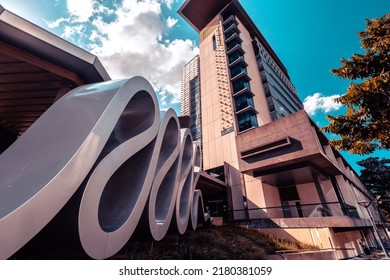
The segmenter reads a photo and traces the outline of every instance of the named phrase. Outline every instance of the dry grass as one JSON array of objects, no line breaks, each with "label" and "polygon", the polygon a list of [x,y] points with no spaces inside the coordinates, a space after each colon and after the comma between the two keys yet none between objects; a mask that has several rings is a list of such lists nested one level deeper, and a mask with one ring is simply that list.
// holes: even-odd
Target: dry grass
[{"label": "dry grass", "polygon": [[113,259],[144,259],[148,260],[167,259],[198,260],[216,260],[214,259],[225,260],[241,259],[248,260],[259,260],[266,259],[268,255],[273,254],[279,250],[319,249],[313,246],[297,242],[293,242],[271,236],[252,230],[236,227],[212,227],[210,228],[202,228],[193,232],[189,231],[185,235],[158,242],[153,241],[145,242],[138,241],[129,243],[127,247],[118,254],[113,257]]}]

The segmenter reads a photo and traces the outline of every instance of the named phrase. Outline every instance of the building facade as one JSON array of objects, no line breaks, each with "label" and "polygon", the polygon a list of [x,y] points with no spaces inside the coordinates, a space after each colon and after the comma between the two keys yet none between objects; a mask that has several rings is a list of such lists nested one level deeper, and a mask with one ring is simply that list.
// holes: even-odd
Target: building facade
[{"label": "building facade", "polygon": [[181,88],[181,116],[188,116],[190,119],[189,127],[194,141],[201,141],[201,111],[200,88],[199,61],[199,56],[197,55],[189,62],[185,65],[182,71]]},{"label": "building facade", "polygon": [[[373,235],[367,211],[359,206],[358,202],[372,200],[371,195],[341,155],[329,145],[327,139],[303,109],[303,105],[289,77],[287,70],[243,8],[237,0],[210,1],[186,0],[179,10],[179,14],[200,34],[200,78],[202,129],[203,165],[205,171],[214,176],[224,180],[229,187],[229,194],[226,203],[230,219],[237,223],[244,222],[263,231],[283,237],[311,243],[323,249],[351,248],[348,250],[341,250],[336,253],[338,258],[350,257],[362,251],[357,242],[363,237],[371,246],[376,246],[376,240]],[[380,224],[380,217],[375,213],[375,220]],[[386,230],[382,230],[382,237],[386,239]],[[372,206],[371,212],[376,213]]]}]

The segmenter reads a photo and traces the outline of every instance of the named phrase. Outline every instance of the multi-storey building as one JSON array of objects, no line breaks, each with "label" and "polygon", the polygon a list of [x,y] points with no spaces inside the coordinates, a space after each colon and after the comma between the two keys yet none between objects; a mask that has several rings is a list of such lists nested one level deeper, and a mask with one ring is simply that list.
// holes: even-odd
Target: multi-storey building
[{"label": "multi-storey building", "polygon": [[182,71],[181,88],[181,116],[188,116],[190,119],[189,127],[190,126],[192,136],[194,141],[201,141],[201,114],[200,87],[199,64],[199,56],[197,55],[189,62],[185,65]]},{"label": "multi-storey building", "polygon": [[[208,173],[223,179],[229,187],[229,193],[226,204],[231,219],[237,223],[244,222],[271,234],[312,243],[322,248],[353,248],[337,252],[340,258],[354,255],[361,250],[357,241],[363,237],[373,246],[375,243],[366,209],[359,206],[358,202],[372,200],[371,195],[341,155],[329,145],[327,139],[306,113],[294,87],[290,80],[287,70],[243,8],[237,0],[186,0],[179,10],[179,14],[200,34],[200,78],[203,160],[204,168]],[[375,209],[371,206],[370,211],[375,213]],[[376,214],[375,220],[381,221]]]}]

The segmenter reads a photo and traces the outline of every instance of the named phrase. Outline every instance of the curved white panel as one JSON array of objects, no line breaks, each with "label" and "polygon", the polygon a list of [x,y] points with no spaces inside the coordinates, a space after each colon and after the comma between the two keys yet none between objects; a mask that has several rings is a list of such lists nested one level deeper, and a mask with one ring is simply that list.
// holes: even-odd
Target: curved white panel
[{"label": "curved white panel", "polygon": [[[100,154],[114,126],[127,103],[126,93],[120,90],[127,81],[110,81],[108,82],[83,86],[71,91],[52,106],[11,146],[4,152],[0,156],[0,259],[8,258],[39,232],[57,213],[65,204],[80,185]],[[129,81],[137,80],[142,78],[134,78]]]},{"label": "curved white panel", "polygon": [[203,198],[200,190],[195,190],[197,184],[200,176],[201,164],[202,163],[201,156],[201,151],[200,144],[201,143],[197,142],[193,144],[194,153],[193,156],[193,180],[192,189],[194,193],[193,202],[191,209],[191,226],[194,231],[197,226],[199,218],[201,222],[206,222],[209,218],[209,214],[204,212],[204,207]]},{"label": "curved white panel", "polygon": [[176,210],[175,208],[177,228],[180,234],[184,234],[186,230],[189,220],[190,213],[192,205],[193,193],[192,182],[193,184],[193,147],[191,134],[189,129],[181,129],[181,135],[182,141],[181,141],[179,177],[179,183],[177,195],[176,200]]},{"label": "curved white panel", "polygon": [[[187,228],[191,216],[191,227],[196,228],[198,215],[207,218],[199,209],[204,209],[200,191],[195,191],[195,186],[199,178],[201,158],[199,144],[193,145],[189,129],[180,129],[178,117],[172,109],[159,113],[157,98],[151,85],[142,77],[135,77],[129,80],[113,81],[80,87],[70,92],[59,100],[46,112],[9,148],[0,157],[0,258],[4,259],[10,257],[40,231],[63,207],[79,187],[83,194],[80,204],[74,203],[79,209],[78,221],[73,221],[77,226],[82,247],[89,256],[98,259],[110,257],[118,251],[126,244],[133,233],[147,204],[148,222],[154,240],[160,240],[165,236],[171,223],[176,223],[179,233],[183,234]],[[175,220],[171,220],[175,212]]]},{"label": "curved white panel", "polygon": [[193,204],[191,210],[191,225],[193,230],[195,230],[197,226],[197,222],[199,221],[199,222],[203,223],[208,221],[210,217],[208,213],[204,212],[205,207],[204,206],[202,194],[200,190],[195,190],[194,193],[193,200]]},{"label": "curved white panel", "polygon": [[133,233],[145,206],[154,177],[157,160],[153,155],[155,139],[158,133],[160,123],[157,99],[150,85],[140,81],[136,83],[131,83],[122,89],[126,91],[129,99],[128,104],[122,115],[126,119],[120,121],[112,136],[118,143],[113,147],[107,147],[110,151],[96,166],[87,183],[80,206],[78,226],[81,244],[87,254],[96,259],[103,259],[111,256],[121,249],[127,242]]},{"label": "curved white panel", "polygon": [[202,161],[201,158],[201,151],[200,144],[199,142],[195,142],[194,144],[193,142],[193,161],[192,159],[193,171],[194,174],[193,179],[193,188],[195,191],[195,188],[198,182],[200,176],[201,166]]},{"label": "curved white panel", "polygon": [[158,163],[155,177],[150,195],[148,211],[149,225],[152,236],[157,241],[162,239],[166,234],[169,228],[175,207],[177,188],[178,190],[178,171],[180,147],[181,147],[180,138],[180,131],[179,122],[176,113],[170,108],[164,115],[161,125],[159,136],[157,140],[156,147],[159,147],[157,156],[158,158]]}]

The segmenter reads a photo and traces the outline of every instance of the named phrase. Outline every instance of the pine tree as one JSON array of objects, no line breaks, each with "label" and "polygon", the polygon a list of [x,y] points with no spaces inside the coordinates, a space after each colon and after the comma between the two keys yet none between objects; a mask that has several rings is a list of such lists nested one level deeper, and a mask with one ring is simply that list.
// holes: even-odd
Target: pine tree
[{"label": "pine tree", "polygon": [[381,202],[380,207],[387,220],[390,221],[390,159],[386,159],[384,158],[380,159],[377,157],[371,157],[357,162],[357,164],[363,167],[360,178],[366,187],[371,191],[373,195],[381,197]]},{"label": "pine tree", "polygon": [[335,134],[341,135],[341,140],[331,140],[330,144],[337,149],[348,151],[355,154],[368,154],[377,149],[390,149],[390,14],[387,14],[379,19],[366,20],[366,30],[362,32],[357,32],[360,38],[361,46],[365,50],[365,54],[355,54],[347,60],[343,58],[341,60],[342,65],[339,69],[330,69],[335,75],[345,79],[350,79],[354,81],[349,86],[345,94],[333,101],[345,105],[347,110],[345,115],[337,116],[327,116],[330,124],[322,128],[323,131]]},{"label": "pine tree", "polygon": [[368,158],[357,162],[357,164],[363,167],[360,178],[367,188],[375,195],[390,195],[390,159],[380,159],[377,157],[370,157]]}]

